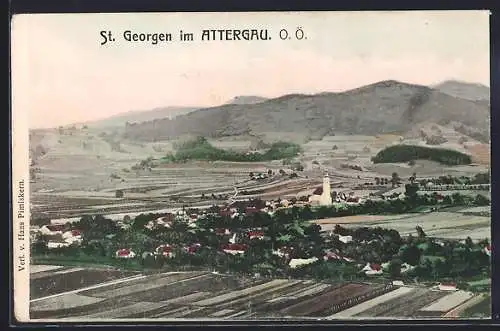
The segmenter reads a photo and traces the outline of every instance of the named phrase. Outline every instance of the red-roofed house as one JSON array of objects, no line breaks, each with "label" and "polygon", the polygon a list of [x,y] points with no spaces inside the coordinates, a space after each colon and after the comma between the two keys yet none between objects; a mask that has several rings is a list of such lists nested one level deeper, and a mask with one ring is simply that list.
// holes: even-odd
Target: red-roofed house
[{"label": "red-roofed house", "polygon": [[62,234],[65,228],[66,227],[62,224],[58,224],[56,225],[45,225],[40,228],[40,230],[41,234],[45,235],[49,235]]},{"label": "red-roofed house", "polygon": [[248,234],[250,239],[258,239],[262,240],[264,237],[265,233],[262,231],[249,231]]},{"label": "red-roofed house", "polygon": [[229,217],[233,214],[231,210],[227,209],[224,209],[219,211],[219,215],[223,217]]},{"label": "red-roofed house", "polygon": [[255,207],[246,207],[245,212],[246,215],[250,215],[260,212],[258,211],[260,210]]},{"label": "red-roofed house", "polygon": [[485,254],[489,256],[491,256],[491,245],[487,245],[484,249]]},{"label": "red-roofed house", "polygon": [[165,257],[172,258],[175,256],[174,247],[168,244],[164,244],[166,245],[161,245],[156,248],[156,253]]},{"label": "red-roofed house", "polygon": [[201,244],[197,243],[196,243],[189,246],[184,247],[185,251],[189,254],[194,254],[201,248]]},{"label": "red-roofed house", "polygon": [[453,283],[441,283],[438,285],[438,289],[442,291],[457,291],[457,284]]},{"label": "red-roofed house", "polygon": [[233,243],[235,244],[227,244],[222,246],[222,250],[226,253],[234,255],[239,254],[244,254],[244,253],[248,248],[249,247],[245,244],[239,244]]},{"label": "red-roofed house", "polygon": [[325,261],[330,261],[341,260],[342,258],[341,256],[333,252],[327,252],[323,257]]},{"label": "red-roofed house", "polygon": [[115,256],[117,258],[127,259],[129,258],[133,258],[137,255],[130,249],[126,248],[122,249],[120,249],[116,251]]},{"label": "red-roofed house", "polygon": [[378,275],[383,273],[381,265],[373,263],[367,263],[365,267],[361,270],[367,275]]}]

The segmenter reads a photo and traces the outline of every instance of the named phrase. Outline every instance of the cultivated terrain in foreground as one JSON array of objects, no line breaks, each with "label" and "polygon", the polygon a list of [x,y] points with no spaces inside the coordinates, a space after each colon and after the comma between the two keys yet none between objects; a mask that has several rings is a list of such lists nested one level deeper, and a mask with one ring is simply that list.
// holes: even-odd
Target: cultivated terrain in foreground
[{"label": "cultivated terrain in foreground", "polygon": [[242,319],[283,318],[340,319],[367,318],[438,318],[455,317],[468,307],[484,300],[482,296],[463,291],[454,292],[436,291],[419,287],[405,287],[357,282],[330,283],[307,280],[269,279],[256,280],[239,278],[229,275],[221,275],[205,272],[196,272],[149,274],[111,270],[55,267],[51,270],[42,271],[44,266],[33,266],[31,277],[31,317],[35,319],[61,319],[65,320],[90,319],[142,318],[149,319],[165,318]]}]

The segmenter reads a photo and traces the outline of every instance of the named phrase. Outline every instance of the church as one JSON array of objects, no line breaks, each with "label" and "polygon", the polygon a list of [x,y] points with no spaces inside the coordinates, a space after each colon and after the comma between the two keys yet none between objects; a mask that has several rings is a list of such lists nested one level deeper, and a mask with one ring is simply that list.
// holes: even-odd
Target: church
[{"label": "church", "polygon": [[318,191],[322,192],[321,193],[317,192],[318,190],[313,193],[314,194],[309,197],[309,203],[311,203],[311,205],[328,206],[332,205],[333,201],[332,200],[331,193],[330,178],[327,171],[325,174],[323,178],[323,182],[322,189]]}]

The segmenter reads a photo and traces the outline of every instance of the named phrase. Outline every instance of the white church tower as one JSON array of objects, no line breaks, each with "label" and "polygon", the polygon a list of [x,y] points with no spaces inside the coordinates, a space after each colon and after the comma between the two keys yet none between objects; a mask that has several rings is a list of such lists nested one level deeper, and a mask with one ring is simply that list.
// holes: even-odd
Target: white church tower
[{"label": "white church tower", "polygon": [[325,174],[323,178],[323,191],[320,197],[320,205],[327,206],[333,205],[332,204],[331,190],[330,183],[330,179],[327,171]]}]

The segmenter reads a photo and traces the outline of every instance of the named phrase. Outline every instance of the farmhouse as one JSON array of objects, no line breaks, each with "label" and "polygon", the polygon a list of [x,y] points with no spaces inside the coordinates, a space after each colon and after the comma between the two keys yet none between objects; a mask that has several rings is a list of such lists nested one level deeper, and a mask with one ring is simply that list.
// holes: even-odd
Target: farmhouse
[{"label": "farmhouse", "polygon": [[353,237],[349,235],[347,236],[338,235],[338,237],[339,241],[340,241],[346,244],[350,242],[352,242],[353,238]]},{"label": "farmhouse", "polygon": [[383,273],[382,266],[378,264],[371,263],[367,263],[366,265],[361,271],[365,273],[365,275],[379,275]]},{"label": "farmhouse", "polygon": [[250,231],[248,234],[250,239],[258,239],[262,240],[264,237],[264,232],[262,231]]},{"label": "farmhouse", "polygon": [[47,242],[47,248],[50,249],[55,249],[59,248],[68,247],[71,245],[69,242],[63,241],[59,241],[51,240]]},{"label": "farmhouse", "polygon": [[201,248],[201,244],[197,243],[196,243],[189,246],[184,247],[184,250],[189,254],[194,254],[199,250],[197,249]]},{"label": "farmhouse", "polygon": [[51,235],[62,234],[65,228],[65,226],[61,224],[62,225],[45,225],[40,228],[40,232],[42,235],[46,235],[50,236]]},{"label": "farmhouse", "polygon": [[133,258],[137,255],[132,250],[127,248],[123,248],[116,251],[115,256],[116,258],[125,259]]},{"label": "farmhouse", "polygon": [[491,256],[491,245],[487,245],[484,249],[485,254],[489,256]]},{"label": "farmhouse", "polygon": [[244,244],[240,244],[232,243],[234,244],[229,244],[223,245],[222,249],[225,253],[235,255],[240,254],[244,254],[245,252],[248,248],[248,246]]},{"label": "farmhouse", "polygon": [[318,258],[316,257],[312,257],[314,258],[304,259],[291,259],[289,263],[289,266],[294,269],[299,267],[302,266],[310,264],[318,261]]},{"label": "farmhouse", "polygon": [[156,248],[156,254],[161,255],[168,258],[172,258],[175,256],[174,247],[168,244],[164,244],[166,245],[161,245]]},{"label": "farmhouse", "polygon": [[457,285],[454,283],[441,283],[436,287],[441,291],[457,291]]}]

